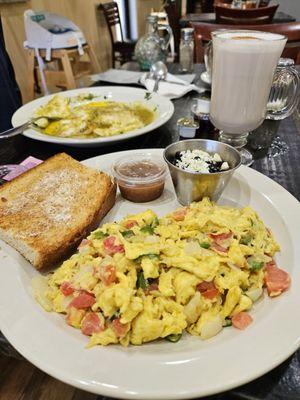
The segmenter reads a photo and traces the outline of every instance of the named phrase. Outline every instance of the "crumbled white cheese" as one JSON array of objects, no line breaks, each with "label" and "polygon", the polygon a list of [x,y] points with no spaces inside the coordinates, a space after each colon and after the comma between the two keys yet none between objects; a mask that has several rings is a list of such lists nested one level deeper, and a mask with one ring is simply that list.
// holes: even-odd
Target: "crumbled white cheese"
[{"label": "crumbled white cheese", "polygon": [[196,172],[209,172],[207,161],[211,160],[211,156],[207,153],[201,150],[189,150],[180,152],[180,160],[176,160],[176,166],[180,168]]},{"label": "crumbled white cheese", "polygon": [[180,168],[188,171],[195,172],[205,173],[214,172],[218,172],[216,171],[211,171],[211,167],[218,163],[223,163],[219,166],[218,171],[222,171],[229,169],[228,163],[223,161],[218,153],[215,153],[213,156],[206,152],[202,150],[198,149],[182,151],[180,151],[179,156],[175,161],[175,165]]},{"label": "crumbled white cheese", "polygon": [[229,166],[227,162],[223,162],[220,169],[220,170],[224,171],[222,170],[228,170],[229,168]]},{"label": "crumbled white cheese", "polygon": [[213,161],[218,162],[222,162],[222,160],[219,154],[217,153],[215,153],[213,157]]}]

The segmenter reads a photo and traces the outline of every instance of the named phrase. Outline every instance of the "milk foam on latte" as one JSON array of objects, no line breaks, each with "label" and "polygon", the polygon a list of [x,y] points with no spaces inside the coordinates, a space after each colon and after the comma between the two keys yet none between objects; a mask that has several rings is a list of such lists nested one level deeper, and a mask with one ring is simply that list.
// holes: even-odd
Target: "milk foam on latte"
[{"label": "milk foam on latte", "polygon": [[213,123],[217,128],[229,133],[238,134],[256,129],[263,122],[266,112],[267,103],[271,88],[274,73],[279,59],[286,43],[286,39],[283,35],[252,31],[227,31],[223,33],[217,31],[213,35],[213,58],[212,81],[212,94],[210,116]]}]

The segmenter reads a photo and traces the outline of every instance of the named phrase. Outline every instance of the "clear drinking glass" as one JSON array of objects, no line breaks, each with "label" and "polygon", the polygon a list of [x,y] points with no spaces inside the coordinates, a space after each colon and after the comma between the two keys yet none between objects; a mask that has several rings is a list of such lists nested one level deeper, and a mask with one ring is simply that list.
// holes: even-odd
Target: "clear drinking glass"
[{"label": "clear drinking glass", "polygon": [[[248,134],[262,124],[265,118],[272,118],[282,119],[287,117],[293,110],[298,101],[299,75],[295,69],[285,66],[276,70],[279,59],[287,41],[286,36],[258,31],[234,30],[212,32],[213,52],[212,85],[212,93],[210,115],[211,121],[220,131],[219,140],[240,149],[243,165],[250,165],[253,161],[251,153],[242,147],[247,143]],[[287,104],[282,110],[267,110],[267,105],[273,81],[275,72],[279,74],[281,80],[288,75],[293,81]]]}]

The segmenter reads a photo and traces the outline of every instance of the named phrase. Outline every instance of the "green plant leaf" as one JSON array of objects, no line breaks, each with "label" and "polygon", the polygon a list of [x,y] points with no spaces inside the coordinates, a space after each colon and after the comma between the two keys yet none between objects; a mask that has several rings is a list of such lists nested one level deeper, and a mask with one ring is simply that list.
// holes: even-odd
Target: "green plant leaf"
[{"label": "green plant leaf", "polygon": [[99,230],[97,232],[96,230],[93,234],[93,238],[98,239],[102,239],[109,236],[108,234],[103,232]]},{"label": "green plant leaf", "polygon": [[148,281],[149,280],[145,279],[143,271],[140,271],[137,276],[136,287],[138,288],[142,288],[143,290],[147,289],[147,288],[149,285]]},{"label": "green plant leaf", "polygon": [[121,233],[124,238],[129,238],[133,236],[134,236],[134,232],[131,230],[127,230],[122,232]]},{"label": "green plant leaf", "polygon": [[264,263],[263,261],[260,262],[253,260],[251,261],[250,261],[249,265],[251,270],[253,271],[257,271],[261,269],[262,267],[263,269]]},{"label": "green plant leaf", "polygon": [[206,242],[201,242],[199,243],[202,248],[209,249],[210,247],[210,243]]}]

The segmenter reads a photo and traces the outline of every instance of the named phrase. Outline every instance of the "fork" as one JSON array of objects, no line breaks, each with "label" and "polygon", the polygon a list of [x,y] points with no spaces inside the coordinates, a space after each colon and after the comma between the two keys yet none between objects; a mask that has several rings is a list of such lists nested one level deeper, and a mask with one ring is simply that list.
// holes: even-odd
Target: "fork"
[{"label": "fork", "polygon": [[27,121],[27,122],[23,124],[20,126],[12,128],[8,130],[4,131],[0,133],[0,139],[4,139],[15,136],[19,134],[23,133],[23,131],[27,129],[32,123],[32,121]]}]

